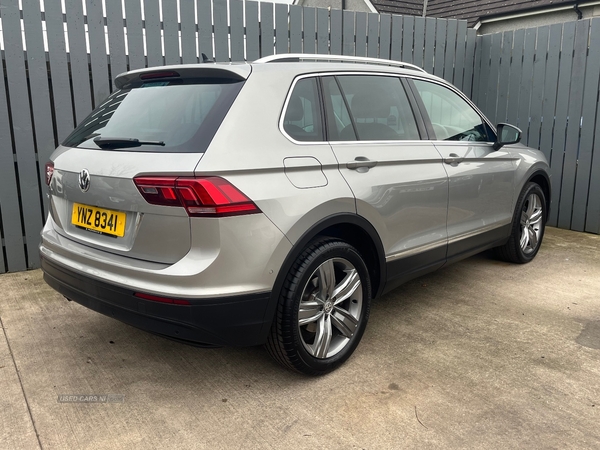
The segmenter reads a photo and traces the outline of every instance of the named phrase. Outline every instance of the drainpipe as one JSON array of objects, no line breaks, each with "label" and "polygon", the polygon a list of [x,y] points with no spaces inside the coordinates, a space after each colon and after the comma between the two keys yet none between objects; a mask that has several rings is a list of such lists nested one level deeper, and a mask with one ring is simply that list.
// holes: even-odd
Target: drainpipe
[{"label": "drainpipe", "polygon": [[423,12],[422,16],[425,17],[426,17],[427,10],[427,6],[428,0],[424,0],[423,7]]},{"label": "drainpipe", "polygon": [[575,2],[574,7],[573,7],[577,15],[578,20],[581,20],[583,16],[583,14],[579,7],[579,4]]}]

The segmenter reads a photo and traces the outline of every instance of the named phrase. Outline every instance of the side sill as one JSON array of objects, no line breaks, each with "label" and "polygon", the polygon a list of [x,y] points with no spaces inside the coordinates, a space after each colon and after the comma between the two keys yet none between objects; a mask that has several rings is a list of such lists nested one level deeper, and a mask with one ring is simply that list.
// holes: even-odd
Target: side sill
[{"label": "side sill", "polygon": [[507,242],[511,232],[512,223],[508,224],[477,235],[449,243],[448,248],[448,253],[447,262],[451,263],[459,261],[491,248],[502,245]]},{"label": "side sill", "polygon": [[443,245],[408,257],[386,262],[387,281],[384,288],[383,293],[386,293],[392,290],[410,280],[434,271],[442,267],[446,260],[446,245]]}]

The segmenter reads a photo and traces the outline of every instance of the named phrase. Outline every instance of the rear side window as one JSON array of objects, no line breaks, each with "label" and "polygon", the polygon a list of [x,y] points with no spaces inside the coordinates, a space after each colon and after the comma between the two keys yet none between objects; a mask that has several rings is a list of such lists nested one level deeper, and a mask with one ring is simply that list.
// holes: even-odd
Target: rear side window
[{"label": "rear side window", "polygon": [[[113,150],[165,152],[204,152],[244,83],[225,80],[195,80],[187,84],[181,79],[172,81],[156,81],[145,83],[134,89],[117,91],[87,117],[64,142],[65,146],[93,149],[106,148]],[[136,139],[145,144],[134,146],[127,146],[127,139]],[[108,139],[115,139],[114,144],[96,143]]]},{"label": "rear side window", "polygon": [[288,135],[295,140],[300,141],[324,141],[321,110],[319,100],[316,78],[305,78],[298,81],[295,85],[292,94],[289,99],[283,119],[283,128]]},{"label": "rear side window", "polygon": [[352,141],[357,140],[351,118],[344,98],[334,77],[323,77],[323,87],[327,119],[328,136],[330,141]]},{"label": "rear side window", "polygon": [[437,140],[468,141],[491,142],[495,140],[492,130],[484,123],[479,115],[466,101],[453,91],[443,86],[434,83],[418,80],[413,80],[417,90],[425,107],[435,133]]},{"label": "rear side window", "polygon": [[326,109],[328,113],[328,124],[330,132],[330,140],[339,141],[354,140],[355,136],[360,140],[376,141],[381,140],[419,140],[420,137],[415,119],[407,96],[399,78],[385,76],[363,75],[344,75],[336,77],[339,84],[339,89],[333,85],[333,79],[329,78],[325,83]]}]

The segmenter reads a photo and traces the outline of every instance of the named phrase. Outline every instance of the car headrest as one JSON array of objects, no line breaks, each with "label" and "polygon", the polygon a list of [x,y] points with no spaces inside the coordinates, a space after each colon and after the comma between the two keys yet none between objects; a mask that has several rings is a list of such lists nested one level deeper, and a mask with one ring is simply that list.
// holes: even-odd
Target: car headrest
[{"label": "car headrest", "polygon": [[304,111],[303,107],[302,102],[299,96],[292,95],[289,102],[284,121],[298,121],[304,118]]},{"label": "car headrest", "polygon": [[385,118],[387,119],[390,114],[391,101],[382,88],[378,87],[374,87],[366,91],[360,92],[354,95],[351,101],[351,107],[352,113],[355,119],[377,118]]}]

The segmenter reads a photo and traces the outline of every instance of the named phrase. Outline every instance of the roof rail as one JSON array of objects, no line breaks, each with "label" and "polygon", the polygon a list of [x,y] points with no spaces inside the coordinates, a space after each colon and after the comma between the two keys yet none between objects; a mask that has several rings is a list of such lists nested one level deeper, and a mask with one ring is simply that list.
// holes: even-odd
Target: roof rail
[{"label": "roof rail", "polygon": [[292,53],[288,54],[281,54],[264,57],[253,62],[256,63],[287,62],[314,61],[333,61],[359,63],[377,64],[405,68],[415,70],[426,73],[425,70],[413,64],[397,61],[376,58],[352,56],[317,54],[309,54]]}]

